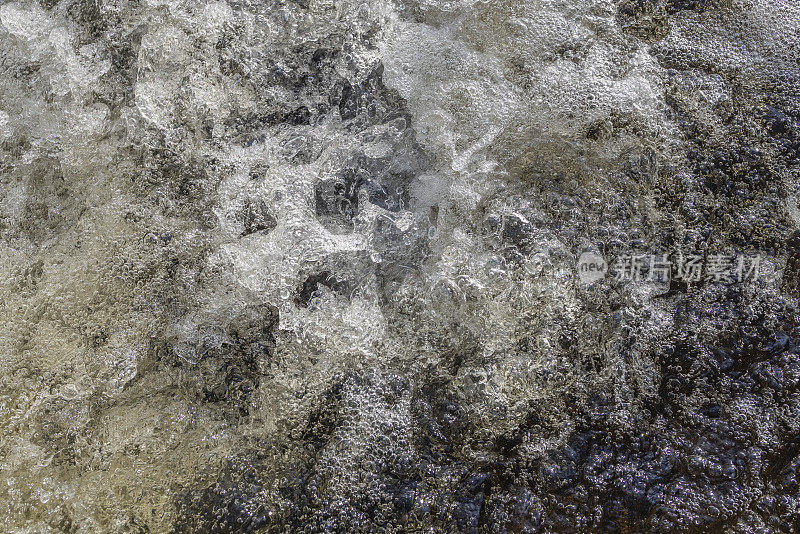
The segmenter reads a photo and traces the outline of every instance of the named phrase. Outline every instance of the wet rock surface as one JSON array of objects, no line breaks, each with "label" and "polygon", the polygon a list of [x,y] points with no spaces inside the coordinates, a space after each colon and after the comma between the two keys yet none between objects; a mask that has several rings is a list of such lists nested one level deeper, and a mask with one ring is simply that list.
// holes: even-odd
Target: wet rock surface
[{"label": "wet rock surface", "polygon": [[[0,531],[17,533],[525,532],[788,533],[800,531],[800,69],[800,9],[791,2],[728,0],[455,1],[401,0],[339,1],[21,0],[0,4],[0,466]],[[670,255],[669,280],[654,280],[655,262],[621,277],[609,272],[587,284],[577,264],[587,250],[616,266],[626,258]],[[686,255],[703,264],[693,279],[676,264]]]}]

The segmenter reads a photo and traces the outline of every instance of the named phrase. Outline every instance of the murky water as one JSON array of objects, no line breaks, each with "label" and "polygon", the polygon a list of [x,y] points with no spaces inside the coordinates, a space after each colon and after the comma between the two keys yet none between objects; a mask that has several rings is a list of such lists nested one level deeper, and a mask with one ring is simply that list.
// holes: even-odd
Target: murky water
[{"label": "murky water", "polygon": [[[444,532],[794,532],[800,530],[800,311],[800,64],[800,7],[792,0],[275,1],[27,0],[0,4],[0,529],[12,533]],[[588,250],[603,272],[588,283],[577,263]],[[656,278],[656,255],[665,255],[670,281]]]}]

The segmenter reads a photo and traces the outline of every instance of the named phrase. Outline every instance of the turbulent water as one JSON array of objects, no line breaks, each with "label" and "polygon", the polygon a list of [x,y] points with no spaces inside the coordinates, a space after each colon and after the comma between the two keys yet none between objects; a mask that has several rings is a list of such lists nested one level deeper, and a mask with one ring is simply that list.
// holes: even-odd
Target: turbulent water
[{"label": "turbulent water", "polygon": [[[24,0],[0,4],[0,531],[12,533],[671,533],[800,533],[800,4],[792,0]],[[705,260],[702,276],[686,282],[634,275],[582,279],[579,260],[586,251],[610,264],[633,255],[689,254]],[[714,277],[709,261],[720,257],[760,259],[749,277]]]}]

